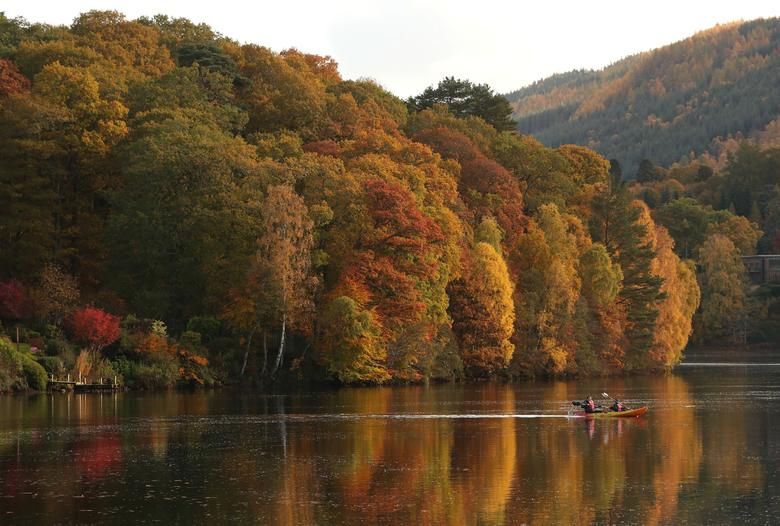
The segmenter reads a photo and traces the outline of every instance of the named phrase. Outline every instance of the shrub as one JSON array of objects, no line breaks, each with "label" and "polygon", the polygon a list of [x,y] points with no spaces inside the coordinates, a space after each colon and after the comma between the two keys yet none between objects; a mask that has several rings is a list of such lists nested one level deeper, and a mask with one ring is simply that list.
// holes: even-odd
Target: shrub
[{"label": "shrub", "polygon": [[159,320],[153,320],[150,329],[150,333],[162,337],[166,337],[168,333],[167,332],[167,325],[163,321]]},{"label": "shrub", "polygon": [[113,362],[103,359],[97,361],[93,364],[90,376],[90,379],[97,381],[103,380],[104,382],[113,381],[115,377],[119,383],[123,383],[123,378],[115,366]]},{"label": "shrub", "polygon": [[186,329],[187,331],[196,332],[200,334],[203,341],[208,341],[216,337],[219,332],[221,324],[218,319],[211,317],[207,317],[193,317],[188,321]]},{"label": "shrub", "polygon": [[63,334],[61,329],[57,326],[52,324],[46,324],[43,330],[43,334],[44,338],[48,341],[54,339],[62,338]]},{"label": "shrub", "polygon": [[190,349],[198,349],[201,345],[201,334],[197,332],[188,330],[182,333],[179,339],[180,344]]},{"label": "shrub", "polygon": [[55,338],[53,339],[47,340],[45,348],[46,354],[50,356],[63,356],[72,355],[74,352],[73,346],[68,341],[63,338]]},{"label": "shrub", "polygon": [[41,391],[46,390],[48,380],[48,376],[43,366],[34,360],[31,356],[22,354],[22,361],[21,359],[23,373],[26,383],[29,388]]},{"label": "shrub", "polygon": [[140,319],[133,314],[127,314],[121,321],[121,328],[127,331],[132,333],[137,332],[143,332],[148,329],[148,325],[145,321]]},{"label": "shrub", "polygon": [[24,388],[20,385],[22,368],[20,355],[15,350],[12,343],[6,338],[0,336],[0,392],[2,392]]},{"label": "shrub", "polygon": [[169,388],[174,386],[178,377],[178,370],[174,361],[165,362],[159,361],[155,363],[146,363],[127,360],[125,357],[121,357],[113,364],[118,373],[123,377],[125,385],[132,388],[139,389],[162,389]]},{"label": "shrub", "polygon": [[15,383],[17,379],[17,375],[13,375],[6,370],[0,364],[0,393],[11,391],[15,389]]},{"label": "shrub", "polygon": [[54,356],[42,356],[37,358],[37,362],[42,366],[49,375],[54,375],[58,377],[65,373],[65,366],[63,361],[60,357]]}]

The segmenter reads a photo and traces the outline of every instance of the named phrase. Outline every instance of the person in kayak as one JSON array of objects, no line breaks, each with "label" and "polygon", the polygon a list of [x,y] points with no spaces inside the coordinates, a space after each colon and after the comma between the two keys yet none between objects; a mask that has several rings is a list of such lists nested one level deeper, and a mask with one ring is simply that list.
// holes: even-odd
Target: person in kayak
[{"label": "person in kayak", "polygon": [[613,404],[610,408],[611,411],[616,412],[621,412],[625,410],[625,408],[621,401],[619,399],[615,399]]},{"label": "person in kayak", "polygon": [[595,413],[596,411],[596,407],[594,402],[591,396],[590,395],[583,401],[582,406],[586,414],[587,413]]}]

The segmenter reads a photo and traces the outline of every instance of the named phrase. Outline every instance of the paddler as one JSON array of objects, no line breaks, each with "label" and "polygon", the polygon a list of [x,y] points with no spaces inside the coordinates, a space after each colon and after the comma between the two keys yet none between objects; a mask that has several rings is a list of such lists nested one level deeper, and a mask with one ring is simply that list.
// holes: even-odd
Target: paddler
[{"label": "paddler", "polygon": [[583,410],[584,408],[585,413],[595,413],[596,411],[596,407],[594,402],[591,396],[589,395],[584,401],[582,404]]},{"label": "paddler", "polygon": [[625,410],[625,408],[621,401],[619,399],[615,399],[613,404],[610,408],[611,411],[616,412],[620,412]]}]

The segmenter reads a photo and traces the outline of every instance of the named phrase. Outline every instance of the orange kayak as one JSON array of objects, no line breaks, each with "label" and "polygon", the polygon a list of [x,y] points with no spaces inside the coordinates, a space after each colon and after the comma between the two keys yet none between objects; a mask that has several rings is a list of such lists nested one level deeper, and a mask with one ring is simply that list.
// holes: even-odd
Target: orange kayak
[{"label": "orange kayak", "polygon": [[613,411],[592,413],[576,412],[574,415],[586,418],[621,418],[638,417],[646,413],[648,409],[647,405],[639,408],[617,412],[611,412]]}]

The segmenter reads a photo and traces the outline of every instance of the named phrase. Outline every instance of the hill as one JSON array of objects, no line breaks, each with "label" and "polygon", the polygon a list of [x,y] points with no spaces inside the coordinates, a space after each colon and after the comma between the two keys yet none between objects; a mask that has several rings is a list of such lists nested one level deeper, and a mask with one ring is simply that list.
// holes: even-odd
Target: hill
[{"label": "hill", "polygon": [[766,129],[777,129],[772,124],[780,113],[780,92],[775,88],[780,82],[780,19],[772,18],[717,26],[676,43],[651,51],[628,57],[599,71],[579,70],[553,76],[506,95],[511,104],[520,130],[533,135],[550,147],[570,143],[585,145],[610,158],[618,158],[629,178],[633,177],[641,160],[647,158],[658,164],[668,165],[690,156],[716,152],[718,143],[730,136],[760,136],[766,140]]}]

